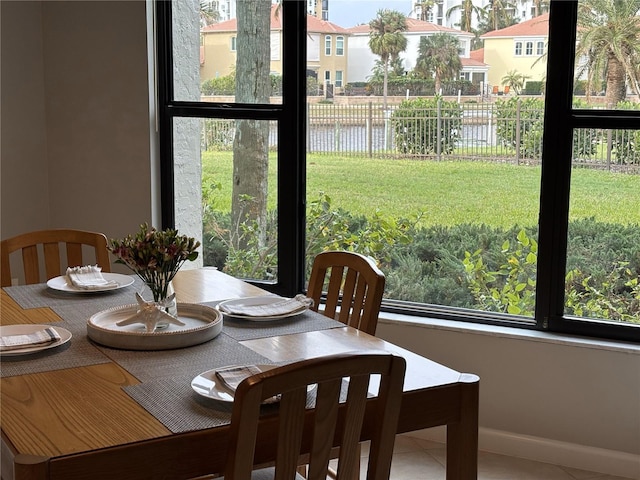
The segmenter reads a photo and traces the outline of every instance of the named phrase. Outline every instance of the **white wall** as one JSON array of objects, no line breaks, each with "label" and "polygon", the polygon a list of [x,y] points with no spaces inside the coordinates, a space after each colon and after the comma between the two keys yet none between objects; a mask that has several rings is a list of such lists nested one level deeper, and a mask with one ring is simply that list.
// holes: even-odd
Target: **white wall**
[{"label": "white wall", "polygon": [[118,237],[136,231],[141,222],[151,222],[152,209],[151,186],[151,140],[147,52],[146,9],[144,0],[114,1],[4,1],[0,2],[2,59],[1,175],[2,179],[1,202],[2,206],[1,237],[6,238],[29,230],[64,227],[102,231],[109,237]]},{"label": "white wall", "polygon": [[640,478],[640,346],[565,337],[498,327],[463,325],[442,321],[394,321],[381,319],[378,325],[377,336],[462,372],[477,374],[480,378],[480,408],[481,446],[489,450],[595,471]]}]

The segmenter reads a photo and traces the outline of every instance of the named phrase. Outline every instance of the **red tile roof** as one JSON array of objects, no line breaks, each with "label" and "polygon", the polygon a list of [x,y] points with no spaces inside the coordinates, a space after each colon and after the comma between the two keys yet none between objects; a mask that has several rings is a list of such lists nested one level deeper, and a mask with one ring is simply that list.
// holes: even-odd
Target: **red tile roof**
[{"label": "red tile roof", "polygon": [[480,49],[470,51],[470,58],[477,61],[482,62],[484,62],[484,48],[480,48]]},{"label": "red tile roof", "polygon": [[468,58],[460,57],[461,63],[463,67],[487,67],[489,66],[482,61],[472,58]]},{"label": "red tile roof", "polygon": [[514,37],[537,36],[547,36],[549,27],[549,14],[547,13],[526,21],[499,30],[495,30],[484,34],[479,38],[495,38]]},{"label": "red tile roof", "polygon": [[[308,15],[307,18],[307,31],[315,33],[340,33],[347,34],[348,30],[330,22],[321,20],[314,16]],[[208,26],[201,29],[202,32],[237,32],[237,18],[232,19]],[[282,30],[282,14],[281,9],[276,16],[276,4],[271,9],[271,23],[270,27],[272,31]]]}]

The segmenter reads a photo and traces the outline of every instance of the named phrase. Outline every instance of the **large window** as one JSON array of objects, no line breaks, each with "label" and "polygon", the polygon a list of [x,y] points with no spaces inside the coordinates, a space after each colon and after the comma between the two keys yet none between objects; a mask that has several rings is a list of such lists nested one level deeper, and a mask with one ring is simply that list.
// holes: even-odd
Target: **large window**
[{"label": "large window", "polygon": [[[503,54],[507,63],[501,78],[510,93],[489,100],[441,85],[442,98],[425,91],[419,99],[405,98],[406,91],[388,91],[397,101],[383,104],[382,84],[369,83],[367,103],[340,102],[330,87],[332,65],[315,60],[307,65],[305,2],[285,0],[256,16],[239,9],[237,23],[199,28],[197,0],[158,2],[163,220],[168,227],[191,221],[202,225],[205,262],[289,296],[304,290],[308,266],[316,252],[326,249],[350,249],[375,257],[388,278],[383,310],[414,315],[639,341],[640,335],[640,178],[638,86],[632,70],[622,73],[624,65],[637,65],[631,57],[616,67],[606,49],[587,44],[590,38],[604,39],[604,30],[594,37],[582,33],[611,23],[602,21],[603,12],[582,16],[598,7],[597,1],[552,1],[548,41],[513,41],[515,57],[506,45]],[[508,62],[547,61],[547,71],[534,77],[535,67],[509,66]],[[215,46],[227,45],[233,35],[238,50],[228,59]],[[335,69],[336,87],[352,73]],[[639,33],[627,48],[618,51],[637,52]],[[628,24],[639,12],[619,11]],[[331,54],[331,36],[325,37],[325,47]],[[199,45],[203,44],[205,61],[201,64]],[[261,0],[247,1],[241,4],[261,5]],[[260,96],[250,86],[261,85]],[[246,25],[248,17],[259,25]]]}]

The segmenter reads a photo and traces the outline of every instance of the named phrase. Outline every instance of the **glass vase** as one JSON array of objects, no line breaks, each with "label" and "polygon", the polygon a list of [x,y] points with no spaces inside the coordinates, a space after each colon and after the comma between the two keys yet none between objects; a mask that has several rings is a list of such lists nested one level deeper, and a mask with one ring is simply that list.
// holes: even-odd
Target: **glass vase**
[{"label": "glass vase", "polygon": [[[155,285],[147,283],[147,285],[153,296],[153,300],[155,303],[157,308],[162,310],[175,318],[178,318],[177,303],[174,290],[170,281],[166,289],[162,289]],[[169,322],[165,321],[159,321],[156,325],[155,331],[167,328],[169,326]]]}]

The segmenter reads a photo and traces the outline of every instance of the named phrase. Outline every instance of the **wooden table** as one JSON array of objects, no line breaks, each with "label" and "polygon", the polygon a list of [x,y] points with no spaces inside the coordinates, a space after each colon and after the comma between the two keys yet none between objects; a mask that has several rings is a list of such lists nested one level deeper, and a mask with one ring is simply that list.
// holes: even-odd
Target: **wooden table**
[{"label": "wooden table", "polygon": [[[0,379],[1,411],[1,474],[3,480],[33,480],[37,479],[82,480],[170,479],[189,478],[222,470],[225,461],[228,426],[174,434],[124,392],[121,387],[140,383],[136,378],[115,362],[4,378]],[[244,341],[243,345],[274,361],[283,361],[363,349],[380,349],[403,356],[408,361],[398,432],[402,433],[440,425],[447,425],[447,480],[469,480],[477,478],[478,412],[479,379],[475,375],[459,373],[392,344],[349,327]],[[265,294],[263,290],[212,269],[182,270],[173,282],[179,302],[202,302]],[[61,320],[48,308],[21,309],[5,291],[1,291],[1,324],[41,323]],[[256,461],[268,461],[273,455],[274,425],[265,420],[257,446]],[[370,414],[365,422],[377,421]],[[73,341],[88,341],[74,337]]]}]

